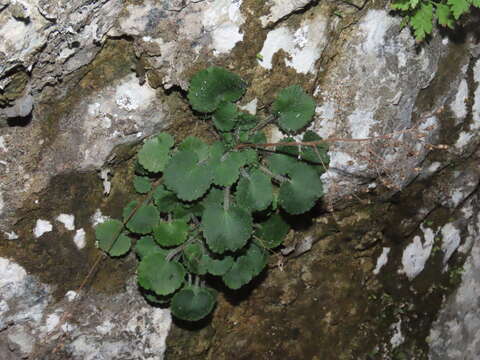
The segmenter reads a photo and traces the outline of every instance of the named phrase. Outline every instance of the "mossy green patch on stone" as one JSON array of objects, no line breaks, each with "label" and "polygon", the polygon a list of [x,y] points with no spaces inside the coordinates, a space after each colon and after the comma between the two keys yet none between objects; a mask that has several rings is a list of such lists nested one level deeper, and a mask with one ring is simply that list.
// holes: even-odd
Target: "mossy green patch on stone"
[{"label": "mossy green patch on stone", "polygon": [[[58,298],[62,298],[67,291],[76,289],[84,279],[100,252],[95,245],[95,237],[91,221],[92,216],[100,206],[104,196],[102,184],[96,172],[87,173],[70,173],[53,177],[48,187],[38,195],[37,201],[32,200],[16,213],[19,221],[14,228],[20,238],[16,241],[0,242],[0,253],[20,264],[29,274],[37,276],[41,282],[55,286],[54,295]],[[106,259],[102,265],[97,275],[97,279],[108,278],[108,281],[94,280],[94,286],[105,292],[113,292],[124,285],[125,278],[132,268],[128,262],[119,263]],[[32,234],[38,219],[48,220],[52,225],[53,229],[37,238]],[[74,215],[75,230],[68,230],[56,219],[61,213]],[[77,229],[84,229],[86,236],[86,246],[82,249],[78,249],[73,240],[75,233]],[[102,208],[104,214],[108,214],[108,206],[116,209],[119,205],[110,203]]]},{"label": "mossy green patch on stone", "polygon": [[28,74],[24,71],[19,71],[10,76],[10,80],[5,88],[0,90],[0,108],[5,107],[9,105],[14,101],[24,95],[25,90],[29,80]]}]

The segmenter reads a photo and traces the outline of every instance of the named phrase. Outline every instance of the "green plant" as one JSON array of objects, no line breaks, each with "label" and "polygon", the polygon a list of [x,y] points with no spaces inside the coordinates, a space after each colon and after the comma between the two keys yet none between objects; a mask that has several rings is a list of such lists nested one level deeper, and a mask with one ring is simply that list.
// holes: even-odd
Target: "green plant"
[{"label": "green plant", "polygon": [[453,29],[456,23],[461,16],[469,12],[471,6],[480,8],[480,0],[436,0],[432,1],[428,0],[394,0],[391,6],[392,9],[397,11],[404,17],[402,22],[403,26],[409,25],[413,29],[416,40],[420,42],[424,40],[432,32],[434,23],[438,21],[441,26]]},{"label": "green plant", "polygon": [[[100,248],[111,256],[122,256],[128,252],[135,241],[134,249],[140,260],[137,273],[137,280],[145,297],[152,303],[170,303],[172,314],[182,320],[195,321],[202,319],[212,311],[215,303],[215,291],[204,284],[213,276],[219,277],[229,289],[239,289],[261,273],[266,264],[269,251],[280,246],[290,229],[284,214],[297,215],[309,211],[324,193],[320,177],[328,163],[327,147],[315,132],[304,132],[302,143],[287,136],[278,144],[268,144],[263,130],[268,123],[275,122],[288,135],[296,134],[311,122],[315,106],[313,99],[298,86],[291,86],[280,91],[272,106],[273,114],[264,120],[240,110],[235,104],[245,93],[245,83],[240,77],[222,68],[212,67],[199,72],[192,78],[188,94],[188,99],[194,111],[205,114],[212,122],[220,140],[209,144],[192,135],[176,145],[174,138],[166,133],[161,133],[145,142],[138,153],[133,186],[137,193],[147,195],[143,201],[132,201],[125,206],[122,220],[109,220],[96,226],[96,237]],[[276,151],[268,150],[277,145]]]}]

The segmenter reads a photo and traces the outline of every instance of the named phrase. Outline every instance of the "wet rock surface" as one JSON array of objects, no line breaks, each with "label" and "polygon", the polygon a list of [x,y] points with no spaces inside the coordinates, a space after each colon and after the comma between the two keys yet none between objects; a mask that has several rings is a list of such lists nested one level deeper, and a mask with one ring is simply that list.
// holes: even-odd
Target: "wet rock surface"
[{"label": "wet rock surface", "polygon": [[[166,127],[180,137],[204,131],[183,100],[190,76],[199,69],[215,63],[238,73],[251,85],[242,103],[262,114],[280,88],[297,83],[315,96],[318,105],[313,130],[325,137],[376,138],[365,142],[337,142],[331,145],[331,168],[323,177],[329,193],[310,220],[300,219],[286,246],[294,249],[289,256],[273,255],[267,271],[242,292],[223,292],[213,316],[197,326],[174,322],[168,341],[166,359],[461,359],[478,359],[478,255],[479,233],[480,49],[470,25],[460,34],[438,34],[419,47],[397,18],[389,15],[384,4],[350,2],[223,0],[185,1],[94,1],[0,1],[0,353],[13,360],[26,355],[40,359],[162,359],[171,322],[168,310],[152,307],[141,298],[133,279],[134,255],[118,260],[104,259],[77,307],[72,299],[99,253],[94,242],[93,225],[109,216],[118,216],[127,199],[133,196],[129,187],[135,143]],[[272,140],[279,137],[277,129],[269,129]]]}]

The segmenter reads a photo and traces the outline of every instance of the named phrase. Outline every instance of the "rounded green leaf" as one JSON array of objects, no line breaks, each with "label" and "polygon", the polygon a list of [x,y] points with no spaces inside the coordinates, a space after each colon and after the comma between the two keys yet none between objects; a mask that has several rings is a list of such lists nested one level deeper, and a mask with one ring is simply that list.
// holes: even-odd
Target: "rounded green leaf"
[{"label": "rounded green leaf", "polygon": [[164,257],[167,256],[167,255],[169,251],[161,248],[157,244],[152,236],[143,236],[136,242],[134,250],[139,257],[141,259],[148,255],[155,253],[159,253],[163,255]]},{"label": "rounded green leaf", "polygon": [[110,250],[106,250],[110,256],[114,257],[121,256],[125,254],[130,250],[132,243],[131,238],[126,235],[125,233],[121,233],[120,235],[110,248]]},{"label": "rounded green leaf", "polygon": [[266,252],[254,243],[251,243],[245,254],[237,258],[233,266],[225,274],[222,279],[227,286],[232,289],[238,289],[249,282],[262,271],[266,264],[267,256]]},{"label": "rounded green leaf", "polygon": [[211,188],[209,192],[202,201],[202,206],[205,208],[212,205],[216,205],[221,206],[223,205],[224,197],[224,191],[214,187]]},{"label": "rounded green leaf", "polygon": [[214,177],[213,180],[214,184],[225,187],[233,185],[237,180],[239,176],[240,168],[245,165],[246,157],[240,152],[230,152],[225,155],[221,157],[220,161],[213,165],[213,173]]},{"label": "rounded green leaf", "polygon": [[227,101],[234,102],[240,98],[245,93],[245,84],[239,76],[222,68],[216,67],[211,67],[200,71],[194,75],[191,81],[187,97],[193,109],[200,112],[207,113],[215,111],[220,104]]},{"label": "rounded green leaf", "polygon": [[279,194],[279,204],[289,213],[295,215],[303,213],[311,209],[315,203],[323,194],[323,185],[317,172],[310,166],[304,163],[299,162],[291,167],[288,173],[290,180],[281,184]]},{"label": "rounded green leaf", "polygon": [[312,97],[306,94],[302,88],[296,84],[280,91],[273,105],[273,111],[278,115],[278,123],[281,129],[288,132],[296,131],[306,126],[312,119],[315,112],[315,103]]},{"label": "rounded green leaf", "polygon": [[280,175],[284,175],[288,173],[292,166],[299,162],[295,157],[289,155],[281,154],[271,154],[267,159],[268,168],[274,173]]},{"label": "rounded green leaf", "polygon": [[142,205],[131,219],[127,222],[126,226],[131,232],[139,234],[147,234],[151,232],[154,226],[158,223],[159,219],[159,213],[155,206],[151,205]]},{"label": "rounded green leaf", "polygon": [[164,180],[166,187],[174,191],[179,198],[185,201],[193,201],[203,196],[210,186],[212,182],[212,172],[208,163],[199,164],[199,160],[198,156],[195,152],[188,150],[178,151],[171,159],[164,170]]},{"label": "rounded green leaf", "polygon": [[169,149],[174,145],[174,140],[172,136],[166,133],[160,133],[160,134],[149,140],[144,143],[138,154],[138,160],[141,166],[147,170],[151,172],[159,172],[163,170],[168,160],[169,156]]},{"label": "rounded green leaf", "polygon": [[[277,146],[274,154],[270,155],[267,159],[267,163],[270,170],[275,173],[281,175],[287,174],[291,167],[298,162],[298,148],[290,146]],[[296,139],[289,137],[281,139],[280,143],[285,142],[292,142]]]},{"label": "rounded green leaf", "polygon": [[187,238],[189,227],[186,221],[178,219],[180,220],[173,220],[169,222],[159,222],[153,229],[154,236],[156,241],[162,246],[167,247],[179,245],[185,242]]},{"label": "rounded green leaf", "polygon": [[235,138],[233,134],[229,132],[225,132],[227,133],[221,133],[220,135],[223,143],[229,148],[233,147],[235,144]]},{"label": "rounded green leaf", "polygon": [[123,233],[119,234],[123,227],[123,223],[119,221],[114,219],[102,223],[96,226],[95,230],[96,238],[97,239],[99,248],[106,252],[111,256],[119,256],[123,255],[128,252],[131,246],[131,239]]},{"label": "rounded green leaf", "polygon": [[137,192],[141,194],[145,194],[149,192],[152,188],[151,183],[149,178],[144,176],[135,176],[133,182],[134,188]]},{"label": "rounded green leaf", "polygon": [[198,157],[200,162],[205,160],[209,155],[210,148],[207,144],[203,142],[200,138],[193,136],[189,136],[179,144],[178,149],[181,150],[187,150],[192,151],[196,153]]},{"label": "rounded green leaf", "polygon": [[216,259],[210,258],[210,260],[208,264],[208,273],[209,273],[216,276],[221,276],[225,274],[233,265],[234,261],[233,257],[229,256],[227,256],[222,259]]},{"label": "rounded green leaf", "polygon": [[138,204],[138,202],[134,200],[130,202],[124,207],[122,214],[123,218],[123,221],[127,221],[127,220],[132,214],[136,208]]},{"label": "rounded green leaf", "polygon": [[155,253],[146,256],[141,260],[138,269],[138,275],[137,280],[140,286],[147,290],[153,291],[158,295],[168,295],[180,288],[184,280],[185,274],[185,270],[181,264],[175,261],[167,261],[161,253]]},{"label": "rounded green leaf", "polygon": [[258,156],[257,151],[256,151],[253,149],[246,149],[239,152],[243,159],[243,165],[250,165],[256,163],[258,160]]},{"label": "rounded green leaf", "polygon": [[213,205],[206,208],[202,217],[202,229],[208,245],[211,250],[217,253],[223,253],[228,250],[235,251],[245,246],[252,233],[252,219],[250,214],[243,209],[235,206],[231,206],[226,210],[222,207],[218,205]]},{"label": "rounded green leaf", "polygon": [[176,196],[172,191],[168,190],[162,185],[159,185],[154,191],[152,196],[155,204],[160,213],[168,213],[172,211],[177,207],[178,207],[180,202]]},{"label": "rounded green leaf", "polygon": [[176,219],[188,222],[191,220],[192,216],[200,216],[203,212],[203,207],[200,203],[188,204],[184,204],[180,203],[177,207],[172,210],[171,215],[172,215],[174,219]]},{"label": "rounded green leaf", "polygon": [[271,203],[273,199],[273,187],[270,178],[258,169],[253,169],[248,176],[242,177],[237,186],[236,199],[238,205],[252,211],[261,211],[266,209]]},{"label": "rounded green leaf", "polygon": [[233,129],[236,123],[238,116],[238,111],[236,105],[230,102],[226,102],[220,104],[217,109],[213,114],[212,119],[215,126],[218,130],[223,131],[229,131]]},{"label": "rounded green leaf", "polygon": [[116,219],[112,219],[101,223],[96,226],[95,231],[97,241],[99,242],[101,241],[105,243],[113,243],[123,227],[123,223]]},{"label": "rounded green leaf", "polygon": [[238,121],[237,128],[242,131],[249,130],[253,129],[258,123],[258,121],[257,117],[249,113],[243,112],[241,112],[238,116]]},{"label": "rounded green leaf", "polygon": [[271,249],[278,247],[283,241],[290,229],[290,226],[285,222],[280,214],[274,214],[266,221],[260,224],[260,228],[255,232],[256,237],[258,238],[262,246],[266,248]]},{"label": "rounded green leaf", "polygon": [[171,303],[171,311],[174,316],[180,319],[188,321],[196,321],[200,320],[209,314],[210,314],[214,307],[216,301],[214,295],[208,289],[195,286],[191,286],[181,290],[173,296]]}]

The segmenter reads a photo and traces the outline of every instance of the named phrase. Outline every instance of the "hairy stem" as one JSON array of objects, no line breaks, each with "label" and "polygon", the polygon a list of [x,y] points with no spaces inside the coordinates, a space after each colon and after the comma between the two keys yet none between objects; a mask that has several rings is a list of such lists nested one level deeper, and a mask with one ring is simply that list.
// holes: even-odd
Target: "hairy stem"
[{"label": "hairy stem", "polygon": [[266,167],[262,165],[259,165],[259,169],[263,172],[271,177],[277,181],[281,183],[290,181],[289,179],[283,176],[276,174],[275,174],[272,172]]},{"label": "hairy stem", "polygon": [[224,190],[224,210],[225,212],[228,211],[230,204],[230,187],[226,187]]},{"label": "hairy stem", "polygon": [[249,143],[244,143],[236,145],[236,149],[249,148],[264,148],[280,146],[304,146],[315,147],[319,145],[327,143],[344,142],[353,142],[357,143],[362,142],[368,142],[376,140],[391,140],[394,136],[410,132],[414,132],[418,131],[418,128],[410,128],[404,130],[398,131],[388,134],[380,136],[365,138],[331,138],[313,141],[299,142],[294,141],[290,142],[266,143],[257,144]]}]

